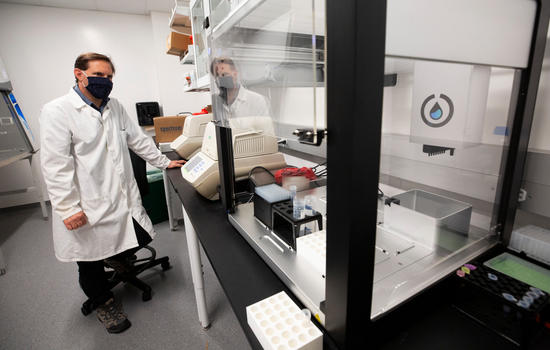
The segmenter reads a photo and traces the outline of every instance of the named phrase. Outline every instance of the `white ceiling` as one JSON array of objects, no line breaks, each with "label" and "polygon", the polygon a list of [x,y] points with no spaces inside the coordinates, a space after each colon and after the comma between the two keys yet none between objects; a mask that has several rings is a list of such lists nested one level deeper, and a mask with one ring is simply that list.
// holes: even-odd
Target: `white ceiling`
[{"label": "white ceiling", "polygon": [[[65,8],[89,10],[94,10],[110,12],[147,15],[152,11],[165,12],[170,12],[176,3],[176,0],[0,0],[0,3],[9,3],[31,5]],[[178,4],[188,6],[189,1],[178,0]]]}]

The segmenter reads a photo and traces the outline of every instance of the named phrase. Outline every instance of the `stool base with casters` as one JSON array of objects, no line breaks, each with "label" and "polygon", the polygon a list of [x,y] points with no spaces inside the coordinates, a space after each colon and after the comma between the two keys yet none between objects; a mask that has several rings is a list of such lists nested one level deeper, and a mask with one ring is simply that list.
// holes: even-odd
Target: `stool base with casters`
[{"label": "stool base with casters", "polygon": [[[111,289],[122,282],[128,283],[136,287],[142,291],[142,301],[150,301],[152,297],[152,291],[151,287],[136,277],[142,272],[153,267],[160,265],[163,272],[171,268],[168,256],[156,259],[156,253],[155,249],[149,246],[144,246],[144,248],[150,251],[151,255],[150,257],[139,259],[134,255],[122,261],[112,261],[108,259],[104,260],[105,267],[112,269],[112,271],[108,271],[109,276],[108,277],[109,289]],[[84,315],[88,315],[99,306],[94,300],[90,299],[83,303],[81,310]]]}]

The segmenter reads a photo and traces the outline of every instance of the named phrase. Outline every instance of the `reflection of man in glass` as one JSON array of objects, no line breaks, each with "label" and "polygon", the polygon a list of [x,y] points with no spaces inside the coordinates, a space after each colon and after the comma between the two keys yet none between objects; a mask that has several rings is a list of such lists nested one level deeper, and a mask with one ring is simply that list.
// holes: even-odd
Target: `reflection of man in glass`
[{"label": "reflection of man in glass", "polygon": [[225,111],[228,118],[253,117],[265,117],[270,116],[268,104],[264,96],[244,88],[240,82],[239,75],[233,60],[226,58],[217,58],[212,61],[211,66],[211,72],[215,78],[216,84],[220,91],[220,96],[223,101]]}]

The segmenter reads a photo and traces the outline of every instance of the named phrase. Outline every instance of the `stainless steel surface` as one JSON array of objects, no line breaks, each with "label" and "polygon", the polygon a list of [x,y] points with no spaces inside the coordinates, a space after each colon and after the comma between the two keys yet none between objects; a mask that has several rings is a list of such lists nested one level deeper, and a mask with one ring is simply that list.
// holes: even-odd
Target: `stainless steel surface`
[{"label": "stainless steel surface", "polygon": [[375,264],[378,264],[390,258],[389,254],[381,248],[377,246],[376,245],[375,256]]},{"label": "stainless steel surface", "polygon": [[[489,236],[487,231],[472,226],[468,235],[443,229],[439,230],[439,239],[432,248],[422,244],[382,223],[377,226],[375,258],[374,285],[371,317],[376,318],[443,278],[461,265],[469,261],[497,243],[496,236]],[[316,274],[310,274],[313,268],[308,261],[302,259],[284,244],[268,229],[253,217],[253,204],[245,204],[239,206],[234,214],[229,214],[229,220],[254,249],[302,302],[314,313],[318,313],[324,325],[324,316],[319,309],[320,302],[325,298],[325,281]],[[323,208],[326,195],[326,187],[322,187],[298,193],[299,197],[310,193],[318,198],[316,210],[325,213]],[[379,207],[379,214],[383,211]]]},{"label": "stainless steel surface", "polygon": [[299,256],[287,246],[280,243],[274,234],[255,218],[253,214],[253,203],[238,205],[234,214],[229,214],[229,219],[232,224],[296,296],[314,315],[319,315],[322,324],[324,324],[324,315],[320,310],[320,304],[325,298],[325,279],[318,274],[311,274],[315,269],[307,260]]},{"label": "stainless steel surface", "polygon": [[375,265],[373,298],[371,318],[376,318],[438,281],[459,267],[487,250],[496,244],[498,240],[496,236],[489,236],[487,232],[472,226],[468,236],[456,232],[445,230],[440,230],[440,241],[431,249],[383,225],[379,225],[377,229],[377,246],[390,250],[387,259]]},{"label": "stainless steel surface", "polygon": [[415,244],[412,240],[401,237],[386,230],[378,226],[377,233],[376,246],[380,249],[385,253],[389,254],[396,255],[403,253],[413,248]]},{"label": "stainless steel surface", "polygon": [[385,226],[389,227],[401,233],[417,242],[421,243],[430,248],[436,245],[440,238],[441,230],[448,230],[453,231],[467,235],[469,231],[472,209],[471,205],[446,197],[420,190],[415,189],[395,195],[394,198],[400,200],[399,206],[394,204],[385,208],[386,215],[384,222]]}]

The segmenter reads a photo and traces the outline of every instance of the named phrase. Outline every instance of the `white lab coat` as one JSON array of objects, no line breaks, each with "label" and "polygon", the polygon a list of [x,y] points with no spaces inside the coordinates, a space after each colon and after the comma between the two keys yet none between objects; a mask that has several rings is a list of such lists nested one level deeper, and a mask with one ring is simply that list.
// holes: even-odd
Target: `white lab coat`
[{"label": "white lab coat", "polygon": [[240,85],[237,96],[231,105],[228,106],[224,104],[226,115],[230,116],[230,118],[256,117],[263,116],[270,116],[269,107],[265,97],[255,92],[249,90]]},{"label": "white lab coat", "polygon": [[[170,161],[155,146],[151,138],[144,135],[135,121],[131,120],[122,105],[112,97],[105,107],[102,114],[85,103],[79,95],[71,88],[69,93],[48,103],[43,107],[40,118],[41,142],[41,165],[53,209],[53,230],[54,246],[56,257],[62,261],[95,261],[109,257],[138,245],[132,221],[132,216],[152,237],[156,236],[152,224],[142,205],[138,188],[133,173],[128,147],[153,166],[166,169]],[[88,223],[76,230],[68,230],[62,221],[82,210],[88,218]]]}]

